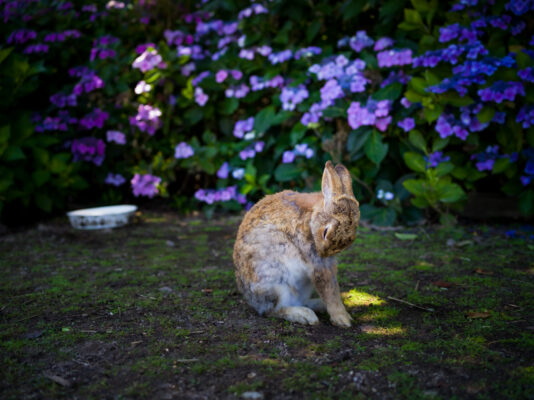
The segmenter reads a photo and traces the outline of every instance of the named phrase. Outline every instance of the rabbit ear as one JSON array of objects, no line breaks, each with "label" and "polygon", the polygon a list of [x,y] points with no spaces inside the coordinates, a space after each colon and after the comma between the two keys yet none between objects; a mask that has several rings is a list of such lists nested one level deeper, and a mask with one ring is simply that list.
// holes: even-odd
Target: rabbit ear
[{"label": "rabbit ear", "polygon": [[331,161],[327,161],[324,170],[322,180],[322,191],[324,199],[325,206],[332,204],[334,198],[344,193],[343,192],[343,186],[339,175],[337,174]]},{"label": "rabbit ear", "polygon": [[347,168],[343,165],[342,164],[338,164],[335,168],[336,173],[337,173],[340,178],[343,188],[343,194],[354,197],[354,195],[352,187],[352,179],[350,173]]}]

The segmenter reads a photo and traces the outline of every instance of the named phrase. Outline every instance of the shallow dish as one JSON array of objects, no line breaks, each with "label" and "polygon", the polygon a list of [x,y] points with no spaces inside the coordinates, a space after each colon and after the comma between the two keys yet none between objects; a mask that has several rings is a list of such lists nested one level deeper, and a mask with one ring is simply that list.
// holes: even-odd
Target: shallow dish
[{"label": "shallow dish", "polygon": [[67,213],[72,226],[77,229],[91,230],[100,229],[107,229],[127,225],[137,209],[137,206],[133,205],[117,205],[115,206],[111,206],[83,209],[72,211]]}]

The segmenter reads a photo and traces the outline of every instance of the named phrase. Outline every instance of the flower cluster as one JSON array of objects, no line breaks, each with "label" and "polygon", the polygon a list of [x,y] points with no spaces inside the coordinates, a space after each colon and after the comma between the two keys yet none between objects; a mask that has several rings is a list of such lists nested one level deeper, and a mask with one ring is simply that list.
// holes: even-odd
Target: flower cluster
[{"label": "flower cluster", "polygon": [[239,156],[243,161],[256,156],[256,154],[262,152],[264,148],[265,143],[262,141],[258,141],[249,146],[243,150],[239,152]]},{"label": "flower cluster", "polygon": [[138,69],[144,73],[151,70],[155,68],[165,68],[166,64],[163,61],[162,57],[158,53],[153,47],[148,47],[141,55],[134,60],[132,67]]},{"label": "flower cluster", "polygon": [[161,125],[161,121],[160,118],[162,114],[160,110],[156,107],[148,105],[139,105],[137,115],[133,117],[129,117],[130,123],[132,126],[136,126],[141,132],[146,132],[150,135],[154,135],[157,129],[159,129]]},{"label": "flower cluster", "polygon": [[116,55],[116,51],[109,47],[114,44],[118,43],[119,39],[110,35],[105,35],[93,41],[93,47],[90,54],[90,61],[93,61],[98,58],[102,60],[109,58],[114,58]]},{"label": "flower cluster", "polygon": [[424,158],[426,165],[426,169],[430,168],[434,168],[438,166],[440,163],[450,161],[450,156],[444,156],[442,151],[437,151],[432,153],[431,152],[428,156],[424,156]]},{"label": "flower cluster", "polygon": [[106,177],[105,181],[103,181],[107,184],[115,186],[119,186],[123,185],[126,181],[126,179],[120,174],[114,174],[110,172]]},{"label": "flower cluster", "polygon": [[294,110],[296,106],[309,97],[309,93],[304,85],[300,85],[297,87],[287,87],[283,88],[280,97],[280,101],[282,102],[282,106],[283,110],[292,111]]},{"label": "flower cluster", "polygon": [[254,117],[250,117],[245,120],[240,120],[235,123],[233,131],[233,135],[238,138],[242,138],[246,137],[247,134],[253,131],[254,121]]},{"label": "flower cluster", "polygon": [[107,131],[106,136],[108,142],[114,142],[117,144],[121,145],[125,145],[126,143],[126,135],[123,133],[119,131],[109,130],[111,131]]},{"label": "flower cluster", "polygon": [[84,93],[89,93],[97,89],[104,87],[104,82],[96,73],[96,72],[85,67],[80,67],[76,68],[69,69],[69,75],[75,77],[81,78],[79,82],[74,86],[73,93],[78,96]]},{"label": "flower cluster", "polygon": [[394,193],[387,191],[382,190],[384,189],[379,189],[377,192],[377,199],[384,201],[390,201],[394,199]]},{"label": "flower cluster", "polygon": [[533,182],[534,182],[534,148],[528,148],[522,152],[527,159],[527,161],[524,170],[524,175],[520,176],[520,180],[523,186],[526,186]]},{"label": "flower cluster", "polygon": [[393,118],[389,115],[391,104],[389,100],[376,101],[371,99],[368,99],[367,103],[363,108],[359,102],[352,102],[347,111],[348,115],[348,123],[353,129],[357,129],[361,126],[376,126],[377,129],[381,131],[385,131]]},{"label": "flower cluster", "polygon": [[82,128],[88,130],[96,128],[103,128],[104,124],[109,117],[109,113],[100,109],[101,108],[96,108],[91,112],[87,114],[79,120],[79,123]]},{"label": "flower cluster", "polygon": [[497,103],[501,103],[504,100],[514,101],[517,95],[525,96],[525,90],[523,85],[521,82],[507,81],[498,81],[493,84],[489,87],[482,89],[478,90],[478,95],[480,96],[481,100],[486,102],[493,101]]},{"label": "flower cluster", "polygon": [[194,155],[194,151],[192,147],[186,143],[184,142],[180,142],[175,148],[175,153],[174,157],[177,159],[185,159],[193,156]]},{"label": "flower cluster", "polygon": [[225,202],[233,200],[237,201],[240,204],[245,204],[247,201],[245,196],[237,192],[237,186],[229,186],[229,187],[218,189],[200,189],[196,191],[194,196],[198,201],[204,202],[208,204],[212,204],[218,202]]},{"label": "flower cluster", "polygon": [[144,196],[152,198],[159,192],[158,186],[161,181],[160,177],[149,174],[142,174],[136,173],[131,180],[132,189],[135,197]]},{"label": "flower cluster", "polygon": [[284,151],[282,158],[282,163],[292,163],[297,156],[304,156],[307,160],[313,157],[315,153],[313,149],[309,147],[307,143],[301,144],[296,144],[293,150]]},{"label": "flower cluster", "polygon": [[75,93],[69,94],[57,93],[51,96],[50,97],[50,102],[59,108],[64,108],[68,106],[71,107],[77,106],[77,96]]},{"label": "flower cluster", "polygon": [[73,155],[73,161],[82,161],[91,162],[98,166],[100,166],[104,160],[105,156],[105,149],[106,145],[102,140],[92,137],[84,137],[86,138],[74,139],[72,142],[71,147],[71,151]]},{"label": "flower cluster", "polygon": [[387,67],[408,65],[412,64],[412,50],[408,49],[402,50],[387,50],[377,53],[378,66],[381,68]]}]

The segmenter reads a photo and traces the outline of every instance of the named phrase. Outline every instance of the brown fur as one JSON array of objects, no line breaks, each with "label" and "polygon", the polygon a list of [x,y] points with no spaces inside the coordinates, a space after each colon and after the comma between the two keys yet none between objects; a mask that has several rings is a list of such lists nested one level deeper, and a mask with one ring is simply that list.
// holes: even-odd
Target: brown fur
[{"label": "brown fur", "polygon": [[323,175],[321,193],[301,193],[286,191],[267,196],[251,208],[244,218],[239,228],[233,254],[238,288],[244,294],[247,301],[261,313],[266,312],[294,321],[306,323],[316,323],[315,314],[308,307],[321,309],[321,305],[309,297],[307,283],[312,283],[324,303],[333,323],[340,326],[350,326],[350,317],[346,312],[341,301],[336,277],[337,267],[332,256],[350,245],[354,239],[359,219],[358,203],[353,194],[350,175],[347,169],[340,164],[335,167],[327,161]]}]

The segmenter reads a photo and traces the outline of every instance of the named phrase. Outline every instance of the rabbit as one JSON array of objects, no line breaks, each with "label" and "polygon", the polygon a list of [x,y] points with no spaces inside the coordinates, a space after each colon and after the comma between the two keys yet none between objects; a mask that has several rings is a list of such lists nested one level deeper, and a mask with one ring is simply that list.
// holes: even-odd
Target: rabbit
[{"label": "rabbit", "polygon": [[[329,160],[325,166],[322,178],[322,191],[313,193],[302,193],[286,190],[263,198],[248,211],[239,227],[233,253],[237,286],[248,303],[261,315],[275,316],[294,322],[313,325],[320,323],[314,311],[327,311],[333,324],[339,327],[350,327],[352,318],[345,309],[341,299],[337,275],[337,265],[334,255],[346,248],[354,241],[360,217],[359,204],[353,193],[351,176],[346,167],[340,164],[334,166]],[[321,298],[310,298],[315,288]]]}]

